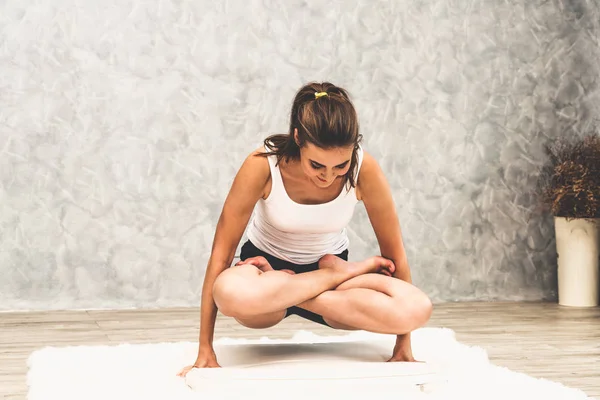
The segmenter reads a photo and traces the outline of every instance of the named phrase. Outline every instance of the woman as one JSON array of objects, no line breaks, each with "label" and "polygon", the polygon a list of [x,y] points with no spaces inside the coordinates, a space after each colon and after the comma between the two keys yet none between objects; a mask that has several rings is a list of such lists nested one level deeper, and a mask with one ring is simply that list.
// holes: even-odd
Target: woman
[{"label": "woman", "polygon": [[[410,332],[424,325],[430,317],[432,306],[430,299],[412,284],[394,203],[389,187],[376,160],[362,149],[357,114],[345,90],[328,82],[309,84],[300,89],[293,102],[289,133],[266,138],[263,146],[248,156],[235,177],[218,222],[202,291],[199,352],[195,363],[177,374],[184,377],[191,368],[220,367],[212,345],[217,309],[247,327],[259,329],[274,326],[289,315],[294,314],[339,330],[362,330],[398,336],[389,361],[414,361],[410,341]],[[345,230],[358,200],[363,202],[376,235],[382,255],[359,262],[348,262],[348,238]],[[247,226],[248,240],[242,247],[239,263],[230,267],[238,244]],[[256,214],[248,226],[253,210]]]}]

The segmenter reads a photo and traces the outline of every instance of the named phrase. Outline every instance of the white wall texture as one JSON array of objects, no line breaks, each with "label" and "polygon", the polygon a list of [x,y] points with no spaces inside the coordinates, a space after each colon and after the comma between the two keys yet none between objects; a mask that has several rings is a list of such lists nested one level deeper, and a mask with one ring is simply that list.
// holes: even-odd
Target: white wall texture
[{"label": "white wall texture", "polygon": [[[437,301],[500,300],[553,300],[556,296],[556,259],[552,219],[531,213],[535,206],[534,183],[547,139],[586,128],[598,114],[598,25],[600,5],[594,2],[525,0],[495,1],[303,1],[73,0],[7,0],[0,3],[0,310],[197,306],[216,222],[233,176],[245,156],[267,135],[287,130],[289,108],[296,90],[308,81],[329,81],[349,89],[359,112],[365,148],[379,160],[393,190],[415,283]],[[351,260],[378,254],[377,242],[361,204],[350,227]]]}]

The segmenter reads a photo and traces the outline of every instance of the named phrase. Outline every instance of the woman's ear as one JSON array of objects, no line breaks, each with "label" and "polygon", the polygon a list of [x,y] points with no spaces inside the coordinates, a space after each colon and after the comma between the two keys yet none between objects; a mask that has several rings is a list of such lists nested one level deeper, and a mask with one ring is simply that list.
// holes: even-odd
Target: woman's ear
[{"label": "woman's ear", "polygon": [[294,128],[294,140],[295,142],[298,147],[300,146],[298,137],[298,133],[297,128]]}]

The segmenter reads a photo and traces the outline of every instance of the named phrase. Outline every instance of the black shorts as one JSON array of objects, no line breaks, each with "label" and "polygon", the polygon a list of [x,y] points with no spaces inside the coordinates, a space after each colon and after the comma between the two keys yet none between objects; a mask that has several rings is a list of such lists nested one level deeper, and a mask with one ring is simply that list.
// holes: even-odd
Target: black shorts
[{"label": "black shorts", "polygon": [[[291,263],[287,261],[279,259],[257,248],[248,239],[242,247],[240,257],[242,261],[252,257],[263,256],[275,270],[289,269],[297,273],[303,273],[313,271],[318,269],[318,262],[300,265]],[[322,316],[295,306],[288,308],[285,317],[292,315],[297,315],[301,317],[326,326],[330,326],[325,321]],[[347,261],[348,259],[348,250],[346,250],[341,253],[335,255]]]}]

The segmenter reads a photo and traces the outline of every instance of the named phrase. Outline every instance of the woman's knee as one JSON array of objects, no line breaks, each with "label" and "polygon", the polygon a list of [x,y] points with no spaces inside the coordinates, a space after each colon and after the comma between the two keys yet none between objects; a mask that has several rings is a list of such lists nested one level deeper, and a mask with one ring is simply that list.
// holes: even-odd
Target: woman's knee
[{"label": "woman's knee", "polygon": [[212,292],[214,301],[221,313],[227,316],[237,318],[242,318],[247,317],[248,311],[257,294],[251,281],[257,277],[261,273],[255,266],[249,265],[241,265],[229,268],[220,273],[213,284]]},{"label": "woman's knee", "polygon": [[409,298],[407,302],[407,312],[408,316],[412,322],[412,330],[419,328],[427,324],[432,314],[433,308],[433,304],[429,297],[424,293],[422,291],[418,290],[419,291]]},{"label": "woman's knee", "polygon": [[393,329],[397,331],[397,334],[404,334],[425,326],[431,317],[433,309],[433,303],[427,295],[419,290],[419,291],[403,298],[396,298],[396,307],[395,318],[391,321],[394,325]]},{"label": "woman's knee", "polygon": [[421,293],[415,303],[415,315],[418,321],[420,321],[420,326],[425,325],[429,320],[432,314],[433,310],[433,304],[431,300],[425,293],[421,292]]}]

